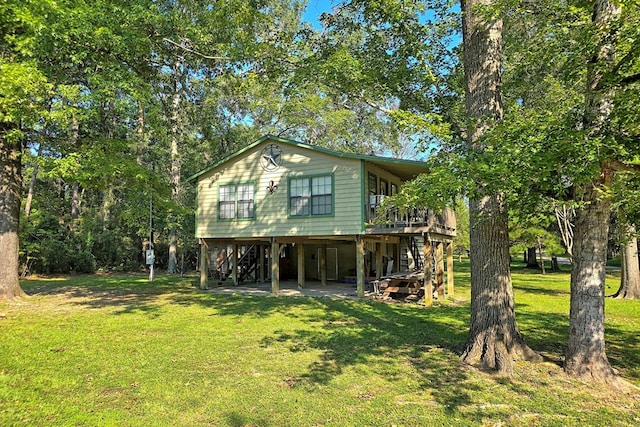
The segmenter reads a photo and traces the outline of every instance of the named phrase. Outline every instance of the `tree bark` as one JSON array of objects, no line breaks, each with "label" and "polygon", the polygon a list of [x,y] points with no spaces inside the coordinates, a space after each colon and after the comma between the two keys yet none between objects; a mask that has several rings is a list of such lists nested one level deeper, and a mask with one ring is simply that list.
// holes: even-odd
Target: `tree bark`
[{"label": "tree bark", "polygon": [[[629,385],[617,376],[608,361],[605,350],[604,297],[606,257],[611,201],[607,194],[613,178],[614,171],[607,162],[603,161],[600,166],[600,174],[589,183],[577,186],[574,197],[582,203],[576,211],[574,235],[574,257],[571,278],[571,294],[568,344],[564,369],[569,375],[591,382],[606,383],[620,389],[628,389]],[[587,85],[585,95],[585,109],[583,123],[591,138],[599,138],[605,135],[605,130],[613,107],[614,93],[613,89],[599,86],[606,68],[613,63],[615,56],[615,30],[612,26],[622,10],[608,0],[594,0],[592,20],[594,27],[600,34],[594,57],[587,65]]]},{"label": "tree bark", "polygon": [[[180,74],[183,66],[182,59],[178,59],[174,64],[173,75],[173,89],[171,119],[171,164],[170,181],[172,188],[172,199],[174,203],[179,204],[180,200],[180,182],[181,166],[179,154],[179,141],[181,133],[182,125],[180,117],[181,92],[180,83]],[[177,262],[177,219],[174,214],[170,221],[171,225],[169,239],[168,273],[175,273]]]},{"label": "tree bark", "polygon": [[[76,182],[72,184],[71,205],[70,215],[72,220],[78,219],[80,214],[80,184]],[[71,128],[70,145],[75,148],[79,145],[79,122],[76,116],[72,117]]]},{"label": "tree bark", "polygon": [[569,262],[573,263],[573,230],[574,226],[572,222],[575,216],[575,209],[567,206],[564,202],[561,207],[555,207],[555,214],[562,239],[566,249],[569,258]]},{"label": "tree bark", "polygon": [[0,258],[0,300],[8,300],[18,298],[26,295],[20,286],[19,279],[19,225],[22,189],[21,162],[21,143],[8,141],[5,136],[10,129],[9,125],[0,123],[0,247],[2,251]]},{"label": "tree bark", "polygon": [[526,360],[537,361],[541,358],[527,346],[517,327],[515,316],[515,306],[510,271],[507,221],[501,196],[488,196],[470,203],[471,247],[471,321],[469,334],[462,358],[465,362],[505,374],[511,374],[513,369],[512,364],[513,360]]},{"label": "tree bark", "polygon": [[32,174],[27,196],[25,202],[24,211],[25,215],[25,219],[28,221],[30,214],[33,198],[35,192],[35,188],[38,176],[39,164],[37,160],[40,156],[42,152],[42,143],[40,143],[37,150],[36,159],[34,162]]},{"label": "tree bark", "polygon": [[545,267],[545,262],[543,257],[542,244],[541,238],[538,235],[537,242],[537,247],[539,255],[540,263],[541,270],[542,274],[546,274]]},{"label": "tree bark", "polygon": [[612,172],[603,169],[603,175],[599,186],[593,185],[585,185],[581,193],[584,204],[576,212],[574,235],[574,256],[571,280],[570,318],[568,344],[564,369],[569,374],[584,380],[611,383],[615,382],[615,373],[610,365],[605,352],[604,319],[604,295],[607,240],[611,207],[611,199],[601,197],[601,187],[610,183]]},{"label": "tree bark", "polygon": [[137,137],[136,154],[136,162],[139,166],[143,164],[143,157],[145,149],[147,148],[145,134],[145,113],[143,101],[139,100],[138,103],[137,118],[136,133]]},{"label": "tree bark", "polygon": [[537,247],[533,246],[529,248],[527,248],[527,254],[526,261],[527,263],[526,268],[539,269],[540,267],[537,260],[536,248]]},{"label": "tree bark", "polygon": [[628,238],[621,252],[621,280],[620,287],[613,297],[623,299],[635,299],[640,298],[640,264],[638,254],[638,244],[635,225],[627,225],[623,226],[622,235]]},{"label": "tree bark", "polygon": [[[507,214],[504,198],[501,194],[488,194],[482,182],[475,182],[479,196],[470,202],[471,284],[471,318],[470,329],[462,360],[504,374],[511,374],[513,370],[513,359],[540,360],[539,356],[526,345],[516,325],[513,293],[511,280]],[[490,4],[492,0],[462,0],[466,115],[468,120],[467,133],[468,149],[481,151],[486,148],[483,138],[489,126],[502,120],[503,116],[501,87],[502,21],[483,22],[475,13],[476,6]]]}]

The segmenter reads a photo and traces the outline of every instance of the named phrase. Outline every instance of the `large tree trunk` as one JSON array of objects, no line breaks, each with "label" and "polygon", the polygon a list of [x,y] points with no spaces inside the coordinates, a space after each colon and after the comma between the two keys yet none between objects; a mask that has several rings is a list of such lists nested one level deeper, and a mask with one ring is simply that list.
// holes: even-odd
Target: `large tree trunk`
[{"label": "large tree trunk", "polygon": [[19,236],[18,232],[19,227],[22,187],[21,164],[21,150],[20,143],[7,141],[5,135],[8,130],[9,125],[0,123],[0,247],[2,251],[0,255],[0,300],[26,296],[19,284]]},{"label": "large tree trunk", "polygon": [[[507,374],[513,371],[513,359],[540,360],[539,356],[526,345],[516,325],[513,293],[510,272],[510,258],[506,207],[502,194],[484,194],[483,182],[476,182],[478,196],[470,202],[471,284],[471,321],[469,335],[462,358],[465,362]],[[502,120],[503,114],[501,91],[501,66],[502,20],[485,23],[475,15],[477,5],[490,4],[492,0],[462,0],[466,113],[468,118],[467,141],[470,150],[485,150],[483,137],[489,126]]]},{"label": "large tree trunk", "polygon": [[600,191],[603,185],[610,183],[611,171],[604,170],[600,185],[585,185],[580,195],[584,205],[576,211],[574,235],[574,257],[571,278],[570,318],[568,344],[566,355],[565,370],[568,374],[585,380],[611,383],[615,382],[615,375],[605,353],[604,316],[604,294],[607,240],[611,207],[610,198],[602,197]]},{"label": "large tree trunk", "polygon": [[638,243],[636,235],[636,227],[633,225],[624,225],[622,235],[627,237],[627,239],[621,252],[621,280],[620,287],[613,297],[618,298],[635,299],[640,298],[640,264],[638,254]]},{"label": "large tree trunk", "polygon": [[507,221],[501,196],[486,196],[480,200],[470,202],[471,254],[471,321],[468,339],[462,357],[465,362],[507,374],[512,373],[512,360],[540,360],[540,357],[527,346],[517,327],[514,308],[514,299],[510,271],[510,259]]},{"label": "large tree trunk", "polygon": [[[175,62],[173,72],[174,83],[172,100],[171,147],[171,165],[170,180],[172,187],[172,199],[174,203],[180,204],[180,182],[181,166],[179,152],[179,141],[181,134],[182,126],[180,112],[181,97],[180,78],[183,65],[181,58]],[[171,219],[168,266],[167,271],[170,273],[175,273],[177,264],[177,219],[174,214]]]},{"label": "large tree trunk", "polygon": [[[571,277],[571,294],[568,344],[564,369],[568,374],[587,381],[606,383],[621,389],[627,389],[629,385],[615,375],[605,353],[604,302],[605,275],[607,243],[611,210],[611,199],[606,195],[613,178],[613,171],[607,162],[602,162],[599,177],[576,188],[575,198],[582,203],[576,211],[574,235],[574,256]],[[613,24],[621,12],[620,8],[605,0],[594,0],[592,23],[600,36],[594,57],[587,66],[587,85],[585,99],[584,127],[592,138],[603,137],[613,107],[614,91],[600,84],[607,66],[613,63],[615,56],[615,31]]]}]

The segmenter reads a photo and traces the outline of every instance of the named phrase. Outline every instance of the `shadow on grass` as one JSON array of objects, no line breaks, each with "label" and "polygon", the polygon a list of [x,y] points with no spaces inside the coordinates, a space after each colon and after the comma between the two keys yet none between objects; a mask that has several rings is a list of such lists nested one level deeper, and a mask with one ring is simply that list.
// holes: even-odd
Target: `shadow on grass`
[{"label": "shadow on grass", "polygon": [[190,295],[195,294],[190,278],[182,278],[171,276],[160,276],[150,283],[147,275],[139,274],[115,275],[104,274],[106,275],[80,275],[44,278],[35,280],[26,280],[21,283],[22,288],[30,297],[38,297],[51,296],[64,298],[66,303],[82,307],[97,309],[106,308],[114,308],[114,314],[126,314],[136,312],[154,312],[160,310],[162,306],[157,302],[164,296],[179,294]]},{"label": "shadow on grass", "polygon": [[568,328],[568,315],[564,315],[555,313],[545,313],[534,311],[529,305],[519,303],[516,315],[519,328],[529,347],[543,356],[546,361],[562,366],[566,347]]},{"label": "shadow on grass", "polygon": [[[466,322],[459,319],[468,319],[468,306],[420,309],[376,302],[338,301],[324,298],[304,302],[293,299],[274,298],[274,304],[313,304],[317,309],[306,321],[322,324],[321,330],[298,329],[294,331],[276,331],[272,337],[268,336],[263,339],[265,346],[274,340],[288,345],[291,353],[309,349],[320,350],[322,357],[311,364],[302,379],[312,384],[326,385],[350,366],[358,365],[367,367],[390,382],[402,382],[399,371],[387,368],[384,364],[409,363],[422,391],[427,390],[433,391],[434,399],[446,408],[453,411],[458,407],[470,403],[473,386],[468,383],[469,370],[463,369],[458,359],[461,344],[466,338]],[[221,309],[223,313],[238,315],[247,314],[245,302],[239,301],[237,306],[228,304]]]},{"label": "shadow on grass", "polygon": [[[268,346],[273,342],[283,343],[291,353],[313,349],[321,352],[321,357],[309,365],[302,379],[311,384],[326,385],[350,366],[362,365],[388,376],[387,381],[402,381],[397,370],[385,370],[385,360],[409,364],[422,391],[431,391],[435,400],[452,413],[472,403],[472,396],[479,386],[471,378],[475,372],[462,365],[458,358],[468,331],[469,303],[457,306],[437,306],[427,309],[384,303],[321,298],[240,296],[217,295],[198,291],[194,286],[195,279],[164,276],[149,284],[145,276],[80,276],[58,281],[52,280],[24,282],[22,287],[32,295],[62,295],[72,304],[93,309],[113,308],[113,315],[119,315],[140,312],[160,315],[165,304],[190,306],[197,305],[211,312],[211,316],[264,317],[279,314],[313,324],[318,327],[273,331],[262,337],[262,345]],[[531,348],[542,353],[549,361],[561,365],[566,346],[568,314],[539,312],[533,305],[518,304],[517,317],[520,329]],[[609,357],[613,365],[626,377],[636,382],[640,381],[640,354],[637,350],[640,343],[637,333],[614,326],[607,327]],[[515,287],[525,292],[540,293],[553,298],[569,298],[564,290],[550,289],[520,277]]]},{"label": "shadow on grass", "polygon": [[[518,310],[516,314],[519,328],[530,347],[541,354],[547,361],[563,366],[567,345],[567,338],[569,327],[569,314],[552,313],[536,311],[536,308],[523,304],[518,304]],[[625,329],[609,323],[605,329],[606,348],[607,356],[611,364],[623,377],[636,383],[640,382],[640,335],[632,329]]]},{"label": "shadow on grass", "polygon": [[568,298],[570,295],[570,289],[557,289],[541,286],[534,280],[527,280],[519,279],[518,283],[514,283],[513,286],[514,290],[518,290],[526,292],[540,295],[553,296],[565,296]]},{"label": "shadow on grass", "polygon": [[[359,300],[333,300],[328,298],[221,295],[198,291],[193,285],[194,278],[159,277],[151,284],[142,276],[114,276],[74,277],[59,281],[51,280],[24,282],[24,288],[32,295],[64,297],[66,303],[89,309],[111,309],[114,316],[140,312],[161,315],[164,305],[199,306],[211,312],[211,316],[225,316],[261,318],[278,314],[303,322],[305,326],[291,330],[285,329],[266,332],[262,339],[263,347],[277,341],[292,353],[312,349],[319,351],[322,356],[311,363],[301,379],[310,384],[326,385],[350,366],[363,365],[375,370],[388,381],[401,383],[404,379],[398,370],[386,368],[385,361],[409,364],[421,389],[433,391],[434,399],[450,410],[470,402],[472,387],[467,382],[470,371],[463,368],[457,358],[466,337],[469,314],[468,305],[454,306],[437,306],[429,309]],[[243,420],[238,418],[228,422],[241,425]]]},{"label": "shadow on grass", "polygon": [[640,336],[637,330],[635,331],[625,330],[615,326],[607,325],[606,330],[607,356],[614,368],[619,370],[622,377],[630,379],[637,384],[640,383]]}]

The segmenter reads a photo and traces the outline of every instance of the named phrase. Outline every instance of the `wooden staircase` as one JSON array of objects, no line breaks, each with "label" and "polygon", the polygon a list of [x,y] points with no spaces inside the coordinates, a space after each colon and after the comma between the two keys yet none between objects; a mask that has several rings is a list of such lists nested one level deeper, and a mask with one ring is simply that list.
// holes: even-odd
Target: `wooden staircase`
[{"label": "wooden staircase", "polygon": [[[241,246],[240,248],[241,254],[238,259],[238,283],[242,283],[248,280],[258,281],[260,256],[257,245]],[[211,269],[211,278],[218,279],[224,281],[232,275],[232,267],[233,263],[232,259],[233,253],[229,253],[226,257],[219,262],[214,269]]]},{"label": "wooden staircase", "polygon": [[420,271],[424,269],[423,239],[422,237],[409,236],[405,239],[402,239],[402,245],[403,247],[401,251],[400,267],[401,271]]},{"label": "wooden staircase", "polygon": [[257,245],[253,245],[246,247],[244,252],[238,260],[238,282],[241,283],[246,281],[250,277],[256,283],[258,280],[259,263],[260,259]]}]

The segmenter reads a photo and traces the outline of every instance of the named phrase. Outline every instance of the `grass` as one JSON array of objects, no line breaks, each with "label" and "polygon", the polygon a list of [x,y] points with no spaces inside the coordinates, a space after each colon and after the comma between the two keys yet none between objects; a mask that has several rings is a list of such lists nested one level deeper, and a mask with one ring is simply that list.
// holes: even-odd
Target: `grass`
[{"label": "grass", "polygon": [[[497,377],[461,364],[458,357],[467,332],[469,317],[469,274],[467,265],[457,265],[455,298],[426,309],[415,305],[305,298],[226,296],[197,291],[194,279],[162,276],[150,285],[144,276],[80,276],[23,281],[22,286],[32,297],[22,302],[0,304],[0,384],[0,426],[52,425],[57,426],[341,426],[541,425],[545,426],[634,425],[640,424],[640,396],[621,395],[567,378],[560,365],[565,347],[568,321],[569,279],[567,272],[543,275],[515,267],[513,275],[519,327],[530,345],[546,357],[541,364],[518,363],[514,377]],[[640,301],[606,300],[608,356],[623,377],[640,386]]]}]

